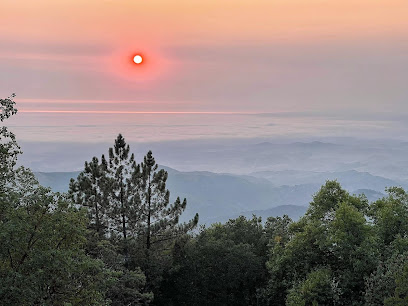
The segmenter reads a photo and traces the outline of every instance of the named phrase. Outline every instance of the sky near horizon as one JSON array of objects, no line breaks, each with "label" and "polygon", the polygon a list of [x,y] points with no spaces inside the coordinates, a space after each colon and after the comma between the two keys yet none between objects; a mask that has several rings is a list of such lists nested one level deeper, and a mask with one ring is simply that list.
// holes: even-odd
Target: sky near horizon
[{"label": "sky near horizon", "polygon": [[[197,114],[202,113],[244,114],[292,112],[342,113],[345,117],[367,113],[408,115],[408,92],[405,87],[408,75],[408,2],[404,0],[189,0],[58,0],[44,0],[28,1],[2,0],[0,4],[0,96],[5,97],[15,91],[20,115],[19,124],[35,127],[37,113],[47,117],[49,122],[69,121],[79,114],[86,115],[90,123],[97,123],[100,114],[142,114],[146,112]],[[140,53],[145,61],[139,66],[131,62],[131,56]]]}]

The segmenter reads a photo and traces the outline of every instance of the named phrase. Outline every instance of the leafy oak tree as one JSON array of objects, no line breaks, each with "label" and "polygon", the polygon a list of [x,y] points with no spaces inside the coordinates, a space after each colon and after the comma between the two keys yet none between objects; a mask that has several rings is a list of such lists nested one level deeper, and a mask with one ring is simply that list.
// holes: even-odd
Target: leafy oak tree
[{"label": "leafy oak tree", "polygon": [[[14,172],[12,171],[16,163],[18,154],[21,153],[19,145],[18,145],[14,134],[5,126],[0,127],[0,192],[4,192],[4,188],[8,180],[13,176]],[[9,97],[4,99],[0,99],[0,121],[2,122],[9,118],[17,113],[14,100],[15,94],[13,94]]]},{"label": "leafy oak tree", "polygon": [[365,294],[365,305],[370,306],[383,305],[388,298],[388,302],[401,298],[401,288],[405,281],[405,287],[408,282],[408,279],[405,270],[408,265],[408,252],[400,254],[394,253],[390,258],[386,258],[385,261],[380,261],[375,271],[370,276],[366,278]]},{"label": "leafy oak tree", "polygon": [[[109,282],[115,281],[115,277],[104,267],[102,262],[86,255],[84,248],[86,240],[86,228],[87,220],[85,211],[77,208],[63,195],[51,192],[48,188],[41,187],[30,170],[23,167],[14,169],[19,148],[13,133],[4,126],[1,130],[0,166],[1,170],[0,209],[0,299],[3,305],[61,305],[66,304],[85,305],[104,305],[108,302],[105,298],[106,289]],[[1,101],[1,122],[17,112],[12,97]]]},{"label": "leafy oak tree", "polygon": [[262,305],[261,289],[265,286],[267,279],[267,271],[265,265],[267,259],[268,239],[260,218],[254,217],[250,220],[242,216],[236,219],[232,219],[224,224],[214,224],[208,228],[202,228],[197,236],[178,241],[173,251],[174,261],[171,268],[165,276],[160,304],[165,305]]},{"label": "leafy oak tree", "polygon": [[101,305],[105,304],[104,296],[108,282],[111,281],[109,271],[105,270],[102,262],[91,258],[86,255],[84,250],[87,219],[85,211],[76,209],[64,196],[52,193],[49,189],[40,186],[30,171],[24,168],[19,168],[16,173],[16,178],[8,192],[9,196],[7,201],[1,203],[0,222],[0,283],[0,300],[7,305],[31,305],[35,304],[50,305],[69,303],[76,304]]},{"label": "leafy oak tree", "polygon": [[[270,278],[267,291],[270,305],[282,305],[286,303],[290,305],[310,305],[314,303],[328,305],[332,304],[341,305],[361,305],[364,301],[365,280],[374,270],[378,261],[378,253],[375,232],[368,222],[366,215],[368,205],[367,198],[349,195],[336,181],[328,181],[315,195],[305,216],[289,226],[289,239],[286,243],[271,245],[270,258],[267,264],[270,274]],[[329,291],[323,288],[328,287],[332,288]]]}]

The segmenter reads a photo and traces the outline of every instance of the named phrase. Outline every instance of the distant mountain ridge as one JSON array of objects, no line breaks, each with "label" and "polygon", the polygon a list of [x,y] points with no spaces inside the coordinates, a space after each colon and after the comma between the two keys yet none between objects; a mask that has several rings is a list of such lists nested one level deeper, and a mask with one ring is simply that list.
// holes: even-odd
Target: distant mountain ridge
[{"label": "distant mountain ridge", "polygon": [[383,188],[392,186],[401,185],[401,183],[384,177],[373,175],[367,172],[362,172],[354,170],[331,172],[303,171],[293,170],[286,170],[282,171],[261,171],[252,173],[249,175],[256,177],[263,178],[268,180],[277,186],[302,184],[306,182],[310,184],[315,184],[322,185],[327,180],[333,180],[337,179],[345,189],[351,190],[362,189],[372,189],[381,192],[385,190]]},{"label": "distant mountain ridge", "polygon": [[40,183],[40,184],[44,186],[49,187],[55,192],[66,192],[68,191],[70,179],[72,178],[76,179],[80,172],[81,171],[76,171],[72,172],[33,172]]},{"label": "distant mountain ridge", "polygon": [[[168,167],[162,166],[169,174],[167,186],[171,193],[172,201],[178,196],[187,198],[188,203],[184,218],[190,218],[198,211],[201,223],[208,223],[217,222],[241,215],[250,216],[254,213],[263,217],[287,214],[294,219],[298,219],[305,211],[314,194],[327,179],[337,179],[350,193],[366,193],[369,200],[373,201],[384,196],[384,187],[398,185],[397,182],[364,172],[352,171],[323,173],[299,171],[266,171],[253,173],[253,176],[247,175],[223,174],[203,171],[183,172]],[[42,185],[50,187],[55,191],[64,192],[68,190],[70,179],[78,177],[79,171],[73,172],[35,172],[36,176]],[[286,184],[277,186],[279,181]],[[298,184],[301,180],[304,184]]]}]

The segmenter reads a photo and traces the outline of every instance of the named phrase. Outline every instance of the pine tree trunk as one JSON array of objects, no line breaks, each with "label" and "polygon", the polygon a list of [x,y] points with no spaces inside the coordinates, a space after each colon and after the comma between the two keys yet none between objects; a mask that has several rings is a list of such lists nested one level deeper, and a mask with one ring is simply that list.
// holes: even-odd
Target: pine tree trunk
[{"label": "pine tree trunk", "polygon": [[146,267],[145,271],[146,281],[147,286],[149,286],[150,280],[150,257],[151,237],[151,179],[150,174],[149,172],[148,191],[148,206],[147,223],[146,244]]},{"label": "pine tree trunk", "polygon": [[100,238],[102,236],[101,225],[100,223],[99,210],[98,204],[96,198],[97,198],[96,191],[94,191],[94,202],[95,210],[96,228],[97,232]]},{"label": "pine tree trunk", "polygon": [[126,241],[127,237],[126,226],[125,211],[123,193],[123,178],[121,174],[120,181],[121,179],[120,186],[120,199],[121,207],[122,225],[122,231],[124,240]]},{"label": "pine tree trunk", "polygon": [[147,228],[147,236],[146,245],[146,249],[149,250],[151,245],[151,182],[150,173],[149,175],[148,194],[148,209]]},{"label": "pine tree trunk", "polygon": [[120,180],[121,178],[120,187],[120,198],[121,208],[122,226],[122,230],[124,242],[124,250],[125,263],[125,267],[128,267],[128,249],[127,240],[126,221],[126,217],[124,204],[123,189],[123,177],[121,173]]}]

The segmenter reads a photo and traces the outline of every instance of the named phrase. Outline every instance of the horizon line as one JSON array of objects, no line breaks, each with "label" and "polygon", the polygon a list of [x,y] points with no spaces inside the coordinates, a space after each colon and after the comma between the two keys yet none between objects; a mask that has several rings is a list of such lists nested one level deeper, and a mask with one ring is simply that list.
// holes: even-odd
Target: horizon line
[{"label": "horizon line", "polygon": [[219,111],[100,111],[94,110],[96,111],[90,110],[18,110],[18,112],[25,113],[73,113],[96,114],[203,114],[226,115],[251,115],[262,114],[262,112],[247,112],[241,111],[243,112]]},{"label": "horizon line", "polygon": [[128,104],[132,103],[139,104],[143,103],[166,104],[181,104],[189,101],[165,101],[143,100],[105,100],[99,99],[95,100],[77,99],[49,99],[27,98],[14,99],[18,103],[25,104],[34,104],[32,103],[41,104],[65,103],[76,104],[80,104],[84,103],[89,104],[112,104],[119,103]]}]

